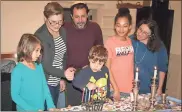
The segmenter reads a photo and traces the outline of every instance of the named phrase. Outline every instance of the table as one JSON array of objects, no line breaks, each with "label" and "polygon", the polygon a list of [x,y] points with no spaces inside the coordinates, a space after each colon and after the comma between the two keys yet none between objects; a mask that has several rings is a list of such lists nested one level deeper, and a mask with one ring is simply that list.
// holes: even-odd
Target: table
[{"label": "table", "polygon": [[[132,107],[131,98],[129,97],[122,97],[120,102],[106,103],[104,104],[102,112],[103,111],[132,111]],[[64,108],[60,109],[60,111],[84,111],[85,109],[85,107],[80,105],[81,106],[76,106]],[[181,104],[178,104],[178,106],[176,106],[170,109],[160,110],[158,111],[169,111],[173,110],[176,111],[181,111]],[[143,95],[139,95],[138,98],[139,99],[143,98],[146,97],[144,98],[149,98],[150,94],[141,94]]]}]

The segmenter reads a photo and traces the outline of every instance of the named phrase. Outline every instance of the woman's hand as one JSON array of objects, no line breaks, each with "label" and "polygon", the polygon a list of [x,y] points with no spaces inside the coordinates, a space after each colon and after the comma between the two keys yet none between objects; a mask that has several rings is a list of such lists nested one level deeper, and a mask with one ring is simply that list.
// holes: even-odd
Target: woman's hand
[{"label": "woman's hand", "polygon": [[60,90],[61,92],[65,90],[66,86],[65,81],[64,80],[60,80]]},{"label": "woman's hand", "polygon": [[73,80],[76,69],[72,67],[70,67],[64,72],[65,74],[65,78],[66,76],[67,80],[72,81]]},{"label": "woman's hand", "polygon": [[158,96],[162,94],[162,88],[158,88],[157,90],[157,94]]}]

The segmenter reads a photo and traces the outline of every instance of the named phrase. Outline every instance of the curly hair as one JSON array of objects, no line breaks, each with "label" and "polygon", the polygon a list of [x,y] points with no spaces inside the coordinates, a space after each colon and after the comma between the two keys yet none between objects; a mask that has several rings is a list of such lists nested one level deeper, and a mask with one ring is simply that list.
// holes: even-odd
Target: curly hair
[{"label": "curly hair", "polygon": [[94,62],[98,62],[97,61],[106,63],[108,56],[108,52],[106,48],[102,45],[95,45],[97,46],[93,46],[90,50],[88,58],[93,60]]}]

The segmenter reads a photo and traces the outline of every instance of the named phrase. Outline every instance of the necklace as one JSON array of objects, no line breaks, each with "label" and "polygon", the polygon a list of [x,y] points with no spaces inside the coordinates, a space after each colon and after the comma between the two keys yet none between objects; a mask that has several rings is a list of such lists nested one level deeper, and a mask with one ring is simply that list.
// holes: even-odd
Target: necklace
[{"label": "necklace", "polygon": [[138,62],[137,59],[137,55],[136,57],[138,50],[138,41],[137,44],[135,56],[135,64],[140,64],[143,60],[146,54],[147,50],[147,48],[144,53],[144,54],[139,60]]}]

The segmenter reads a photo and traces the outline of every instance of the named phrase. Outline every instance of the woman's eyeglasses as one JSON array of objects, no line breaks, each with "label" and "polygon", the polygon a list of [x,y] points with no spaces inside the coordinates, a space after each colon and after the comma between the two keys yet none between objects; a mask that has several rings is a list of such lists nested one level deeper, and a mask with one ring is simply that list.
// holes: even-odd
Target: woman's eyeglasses
[{"label": "woman's eyeglasses", "polygon": [[62,25],[63,24],[63,20],[57,21],[58,22],[54,21],[50,21],[48,18],[47,21],[48,21],[50,25],[54,26],[58,24],[58,25]]},{"label": "woman's eyeglasses", "polygon": [[150,36],[151,34],[145,31],[140,27],[138,29],[139,32],[146,36]]}]

